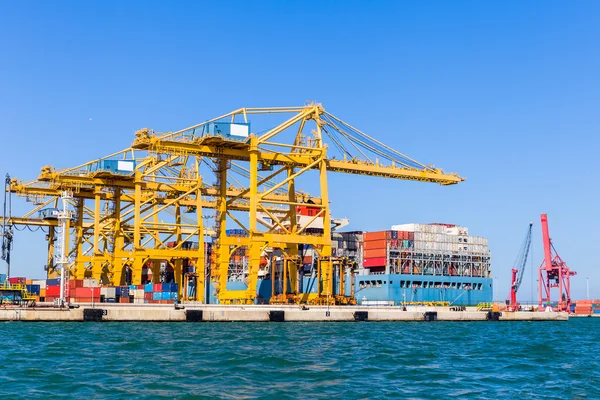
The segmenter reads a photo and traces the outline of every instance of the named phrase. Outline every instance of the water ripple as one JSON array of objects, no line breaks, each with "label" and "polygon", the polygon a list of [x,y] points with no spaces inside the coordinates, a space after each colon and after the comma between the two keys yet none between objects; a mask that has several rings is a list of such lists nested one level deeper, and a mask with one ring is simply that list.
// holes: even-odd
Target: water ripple
[{"label": "water ripple", "polygon": [[0,357],[0,376],[5,398],[92,398],[257,399],[331,398],[336,399],[400,398],[430,399],[449,398],[486,398],[587,399],[600,398],[599,345],[596,335],[600,327],[600,319],[574,319],[568,322],[532,323],[528,322],[420,323],[214,323],[202,324],[168,323],[0,323],[4,345]]}]

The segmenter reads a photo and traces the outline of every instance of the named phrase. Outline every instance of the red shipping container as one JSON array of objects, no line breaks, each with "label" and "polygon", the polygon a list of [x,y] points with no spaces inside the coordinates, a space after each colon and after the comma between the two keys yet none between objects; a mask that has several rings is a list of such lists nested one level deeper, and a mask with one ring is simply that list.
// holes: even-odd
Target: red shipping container
[{"label": "red shipping container", "polygon": [[387,249],[383,248],[384,249],[365,249],[364,252],[364,257],[365,259],[376,258],[383,258],[387,257]]},{"label": "red shipping container", "polygon": [[119,299],[119,303],[130,303],[130,301],[129,297],[122,297]]},{"label": "red shipping container", "polygon": [[46,296],[44,301],[46,302],[50,302],[52,303],[54,302],[56,297],[50,297]]},{"label": "red shipping container", "polygon": [[154,284],[153,287],[153,292],[162,292],[162,284]]},{"label": "red shipping container", "polygon": [[60,286],[47,286],[46,289],[46,296],[49,297],[60,297]]},{"label": "red shipping container", "polygon": [[26,278],[24,277],[12,277],[8,279],[8,280],[10,284],[26,284]]},{"label": "red shipping container", "polygon": [[100,288],[82,287],[78,287],[74,289],[74,293],[72,293],[72,296],[78,298],[91,298],[93,297],[99,299],[100,297]]},{"label": "red shipping container", "polygon": [[365,258],[363,264],[363,266],[367,268],[372,267],[378,267],[385,266],[387,261],[386,257],[381,257],[377,258]]},{"label": "red shipping container", "polygon": [[144,293],[144,300],[152,300],[153,294],[152,292],[148,292]]},{"label": "red shipping container", "polygon": [[136,288],[139,289],[144,289],[145,287],[145,285],[141,284],[143,285],[137,285]]},{"label": "red shipping container", "polygon": [[313,262],[313,260],[311,256],[306,256],[304,257],[303,258],[303,264],[312,264]]},{"label": "red shipping container", "polygon": [[414,240],[414,232],[406,232],[408,233],[407,237],[408,239],[406,240]]},{"label": "red shipping container", "polygon": [[83,287],[83,280],[81,279],[71,279],[73,280],[69,280],[69,288],[72,289]]},{"label": "red shipping container", "polygon": [[98,302],[98,299],[96,298],[94,299],[90,297],[78,297],[73,300],[72,301],[76,303],[87,303]]},{"label": "red shipping container", "polygon": [[380,240],[368,241],[364,242],[364,248],[365,250],[370,249],[368,250],[377,249],[386,249],[387,247],[387,243],[388,243],[386,239],[382,239]]}]

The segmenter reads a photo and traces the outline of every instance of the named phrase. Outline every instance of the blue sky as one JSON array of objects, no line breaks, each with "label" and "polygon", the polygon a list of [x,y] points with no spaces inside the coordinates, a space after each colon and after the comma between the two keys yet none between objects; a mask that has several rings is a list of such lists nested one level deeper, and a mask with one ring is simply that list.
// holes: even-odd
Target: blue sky
[{"label": "blue sky", "polygon": [[[533,267],[538,268],[542,255],[539,213],[549,213],[551,235],[560,254],[578,274],[571,283],[575,298],[585,298],[586,277],[590,277],[591,296],[600,298],[600,274],[594,254],[599,238],[597,135],[600,124],[600,52],[599,2],[482,2],[470,1],[448,2],[201,2],[131,1],[63,2],[0,1],[0,171],[25,180],[36,178],[41,166],[69,167],[130,146],[137,128],[148,127],[161,131],[180,129],[239,107],[300,105],[311,99],[322,103],[327,110],[411,157],[463,175],[468,181],[453,187],[334,174],[330,174],[330,195],[333,214],[350,218],[353,229],[378,230],[403,222],[449,222],[469,227],[471,234],[489,237],[500,300],[508,294],[510,270],[530,220],[534,221]],[[15,239],[14,273],[42,276],[45,242],[42,234],[19,233]],[[528,269],[519,297],[530,301],[531,275]],[[15,213],[23,213],[30,207],[21,199],[14,199]]]}]

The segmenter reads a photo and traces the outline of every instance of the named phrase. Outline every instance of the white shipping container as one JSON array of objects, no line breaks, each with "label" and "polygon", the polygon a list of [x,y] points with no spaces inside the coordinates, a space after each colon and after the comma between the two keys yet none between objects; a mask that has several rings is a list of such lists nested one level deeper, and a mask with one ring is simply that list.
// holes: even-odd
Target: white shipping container
[{"label": "white shipping container", "polygon": [[412,223],[410,224],[392,225],[391,228],[391,230],[396,231],[402,231],[411,232],[415,232],[415,225],[417,224]]},{"label": "white shipping container", "polygon": [[459,227],[458,227],[454,226],[456,227],[446,228],[445,233],[449,235],[458,235],[458,233]]},{"label": "white shipping container", "polygon": [[97,279],[89,278],[85,278],[83,281],[83,287],[98,287],[99,285],[99,283]]},{"label": "white shipping container", "polygon": [[35,285],[39,285],[41,290],[46,288],[46,280],[32,280],[32,284]]},{"label": "white shipping container", "polygon": [[445,226],[437,225],[433,225],[434,229],[434,233],[441,234],[445,234],[446,228]]}]

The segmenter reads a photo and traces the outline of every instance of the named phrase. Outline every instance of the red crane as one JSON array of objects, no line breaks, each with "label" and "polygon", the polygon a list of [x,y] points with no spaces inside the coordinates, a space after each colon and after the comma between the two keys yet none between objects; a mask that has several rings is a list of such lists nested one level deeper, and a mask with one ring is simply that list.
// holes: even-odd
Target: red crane
[{"label": "red crane", "polygon": [[558,311],[565,311],[570,312],[571,299],[570,290],[570,277],[576,275],[576,272],[570,270],[567,265],[558,254],[553,245],[549,234],[547,214],[541,214],[541,220],[544,251],[544,260],[539,269],[539,306],[540,312],[546,306],[550,306],[551,298],[551,289],[558,289],[559,296],[558,303]]},{"label": "red crane", "polygon": [[511,269],[512,274],[510,294],[509,297],[507,311],[519,311],[519,304],[517,301],[517,292],[521,284],[531,245],[532,233],[532,227],[533,223],[530,222],[525,239],[513,268]]}]

